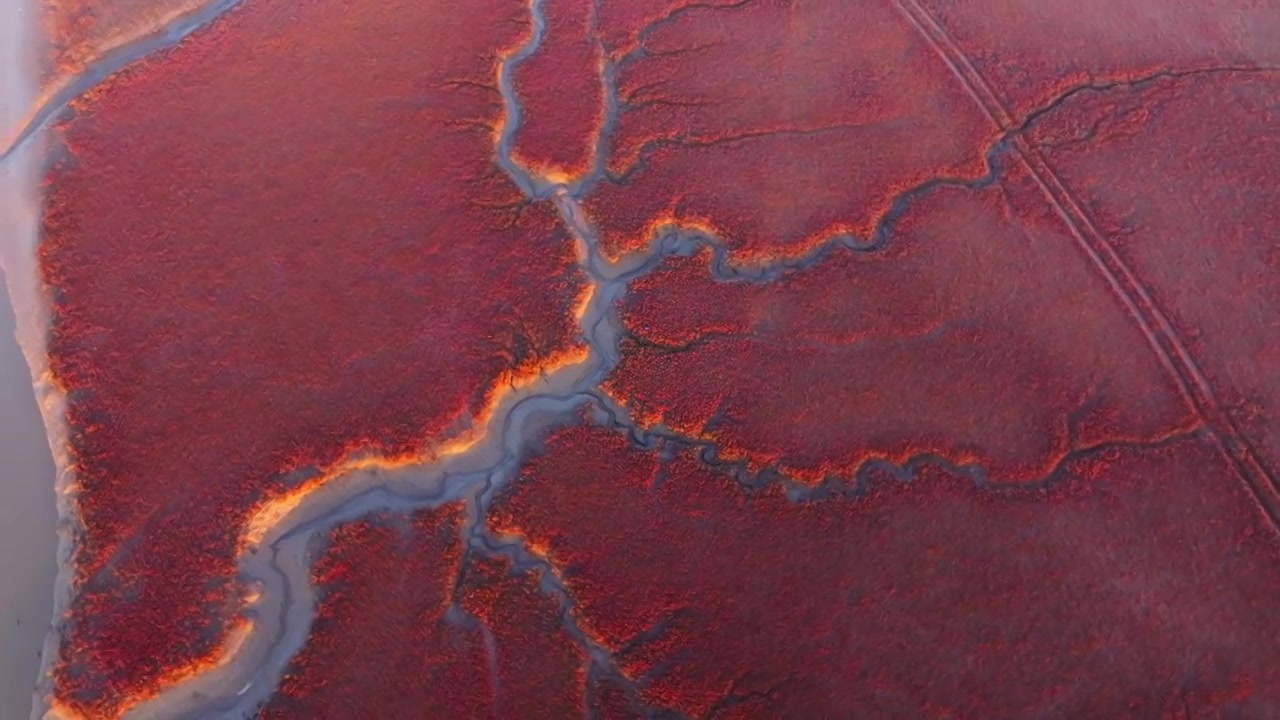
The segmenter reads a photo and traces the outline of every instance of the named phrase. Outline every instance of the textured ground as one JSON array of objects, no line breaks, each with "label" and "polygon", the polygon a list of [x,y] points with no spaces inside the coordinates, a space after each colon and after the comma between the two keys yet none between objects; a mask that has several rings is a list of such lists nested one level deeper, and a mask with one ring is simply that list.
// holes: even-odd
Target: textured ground
[{"label": "textured ground", "polygon": [[1016,482],[1041,478],[1069,451],[1113,439],[1158,437],[1192,421],[1190,415],[1124,310],[1104,293],[1081,293],[1096,282],[1089,266],[1016,165],[1002,172],[1002,182],[981,190],[945,188],[914,202],[880,253],[836,253],[769,283],[717,281],[707,253],[670,262],[634,283],[621,315],[627,331],[622,362],[608,382],[609,392],[626,400],[642,423],[663,422],[681,434],[716,441],[724,459],[745,459],[754,470],[769,464],[816,482],[829,473],[850,474],[874,457],[900,464],[917,454],[934,453],[957,463],[978,463],[992,480]]},{"label": "textured ground", "polygon": [[908,484],[880,476],[861,495],[795,504],[773,489],[751,494],[684,451],[663,462],[658,454],[628,447],[623,436],[610,430],[573,428],[556,434],[516,487],[492,511],[495,525],[520,528],[562,568],[582,619],[618,651],[621,667],[639,683],[643,700],[699,717],[1148,717],[1186,708],[1187,716],[1266,717],[1280,709],[1280,654],[1273,642],[1280,614],[1270,601],[1280,584],[1261,568],[1280,560],[1272,529],[1253,511],[1248,496],[1219,453],[1199,436],[1082,454],[1044,489],[1007,491],[976,488],[970,479],[928,468]]},{"label": "textured ground", "polygon": [[50,61],[44,81],[46,89],[84,70],[95,60],[111,49],[163,26],[171,17],[200,7],[201,3],[188,0],[70,0],[63,2],[41,4],[41,19],[52,41],[46,49]]},{"label": "textured ground", "polygon": [[[285,491],[362,447],[397,456],[466,432],[459,423],[483,411],[487,396],[512,373],[547,361],[574,345],[572,312],[580,286],[567,237],[545,205],[520,211],[518,192],[492,167],[490,129],[501,109],[496,89],[461,83],[490,83],[495,52],[520,41],[527,11],[506,3],[478,9],[465,29],[420,2],[385,7],[353,24],[343,4],[320,2],[247,5],[175,50],[118,75],[82,103],[66,130],[67,157],[53,171],[43,252],[46,275],[58,291],[50,349],[54,371],[69,391],[84,532],[76,547],[76,595],[58,674],[62,696],[89,712],[107,712],[124,697],[146,690],[217,649],[221,618],[231,610],[234,551],[246,516],[264,496]],[[422,32],[454,39],[423,49]]]},{"label": "textured ground", "polygon": [[606,255],[645,246],[654,227],[671,222],[701,225],[718,233],[730,247],[745,255],[795,255],[831,236],[847,232],[864,238],[899,190],[939,175],[981,176],[982,150],[997,134],[922,38],[888,2],[834,3],[738,3],[730,9],[700,6],[632,32],[634,19],[606,15],[600,20],[603,37],[627,36],[631,42],[606,43],[615,60],[620,115],[610,140],[606,179],[583,203],[598,225]]},{"label": "textured ground", "polygon": [[[315,532],[309,577],[318,609],[285,667],[247,668],[277,691],[250,712],[274,720],[439,717],[1269,717],[1280,715],[1280,505],[1275,476],[1280,464],[1280,140],[1280,8],[1241,0],[1005,3],[998,8],[920,0],[839,2],[482,0],[462,4],[247,0],[206,27],[82,95],[60,129],[61,151],[49,177],[42,264],[55,301],[50,366],[67,395],[77,482],[74,576],[46,701],[70,716],[113,717],[210,669],[246,616],[245,523],[263,504],[348,480],[330,469],[361,453],[406,487],[448,447],[465,455],[491,413],[516,445],[479,478],[458,477],[451,499],[389,500],[373,514],[279,530],[282,537]],[[583,412],[561,413],[549,437],[494,401],[516,382],[579,358],[601,370],[572,378]]]},{"label": "textured ground", "polygon": [[577,709],[583,657],[559,626],[558,607],[539,591],[532,577],[513,577],[501,562],[462,558],[456,508],[420,512],[408,518],[380,517],[334,529],[328,548],[314,568],[313,581],[323,592],[310,639],[282,681],[278,696],[262,714],[264,718],[310,718],[399,717],[413,707],[421,717],[480,718],[518,714],[530,717],[570,717]]}]

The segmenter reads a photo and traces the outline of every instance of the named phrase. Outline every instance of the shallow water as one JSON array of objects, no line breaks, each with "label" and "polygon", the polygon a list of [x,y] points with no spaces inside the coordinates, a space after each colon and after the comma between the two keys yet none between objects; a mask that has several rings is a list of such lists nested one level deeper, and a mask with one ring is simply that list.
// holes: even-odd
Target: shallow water
[{"label": "shallow water", "polygon": [[[42,646],[50,623],[57,564],[55,468],[27,360],[17,341],[18,335],[35,340],[41,315],[29,301],[35,298],[33,250],[34,206],[30,193],[32,176],[28,171],[33,154],[17,153],[5,158],[0,166],[0,290],[0,411],[5,415],[0,423],[0,568],[0,718],[21,718],[31,712],[34,688],[41,663]],[[0,127],[7,133],[28,113],[36,81],[32,56],[34,23],[26,0],[0,0]],[[12,298],[23,309],[20,322]],[[43,348],[27,347],[37,357]]]},{"label": "shallow water", "polygon": [[41,646],[48,626],[55,575],[56,522],[53,463],[26,364],[15,338],[14,317],[7,290],[0,281],[0,365],[0,407],[5,415],[0,426],[0,465],[5,471],[0,477],[0,717],[11,718],[25,717],[30,712],[33,688],[39,667]]}]

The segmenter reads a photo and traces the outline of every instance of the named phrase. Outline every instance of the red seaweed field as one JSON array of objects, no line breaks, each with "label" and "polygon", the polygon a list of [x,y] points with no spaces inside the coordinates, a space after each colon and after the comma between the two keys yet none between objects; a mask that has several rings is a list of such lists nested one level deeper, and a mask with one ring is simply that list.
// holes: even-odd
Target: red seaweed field
[{"label": "red seaweed field", "polygon": [[65,566],[33,718],[260,718],[264,720],[1014,718],[1280,718],[1280,4],[1242,0],[957,1],[953,0],[244,0],[214,4],[51,0],[41,11],[50,42],[41,103],[16,143],[42,138],[47,151],[37,262],[51,317],[44,344],[67,438]]}]

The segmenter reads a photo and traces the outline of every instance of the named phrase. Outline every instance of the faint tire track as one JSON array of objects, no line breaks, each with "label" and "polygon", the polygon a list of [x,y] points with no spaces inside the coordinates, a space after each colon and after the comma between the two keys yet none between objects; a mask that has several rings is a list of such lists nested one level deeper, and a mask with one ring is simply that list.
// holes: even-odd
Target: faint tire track
[{"label": "faint tire track", "polygon": [[[1188,403],[1205,422],[1215,440],[1229,457],[1272,526],[1280,532],[1280,488],[1275,477],[1218,402],[1210,384],[1175,330],[1167,314],[1155,301],[1150,290],[1143,284],[1102,234],[1038,149],[1020,134],[1012,138],[1012,147],[1050,204],[1070,230],[1078,245],[1124,305]],[[895,6],[928,43],[996,127],[1006,133],[1028,124],[1015,122],[990,85],[940,23],[915,0],[893,0]],[[1061,100],[1049,104],[1047,112]]]}]

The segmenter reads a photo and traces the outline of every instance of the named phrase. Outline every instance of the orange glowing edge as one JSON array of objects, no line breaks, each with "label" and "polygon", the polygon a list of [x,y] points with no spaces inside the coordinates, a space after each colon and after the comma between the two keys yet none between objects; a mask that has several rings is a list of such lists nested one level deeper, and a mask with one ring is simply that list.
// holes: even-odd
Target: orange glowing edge
[{"label": "orange glowing edge", "polygon": [[184,665],[170,669],[152,688],[120,698],[105,710],[107,715],[92,718],[78,707],[55,696],[50,699],[50,706],[42,720],[98,720],[107,716],[113,720],[122,716],[130,710],[143,703],[156,698],[167,688],[228,665],[233,661],[252,634],[254,627],[252,621],[244,617],[236,617],[230,621],[231,627],[226,631],[224,639],[220,646],[205,656]]},{"label": "orange glowing edge", "polygon": [[[573,348],[561,351],[544,362],[529,365],[505,372],[491,383],[481,410],[474,417],[473,430],[423,451],[387,456],[368,455],[364,449],[354,449],[319,475],[287,493],[266,501],[253,510],[244,526],[239,546],[240,554],[259,547],[270,531],[281,523],[313,493],[348,474],[368,470],[392,471],[412,467],[422,467],[436,461],[465,454],[487,438],[499,410],[510,397],[521,393],[548,375],[591,362],[590,351],[585,345],[579,344]],[[595,294],[595,287],[589,284],[580,294],[573,312],[574,322],[581,322]]]},{"label": "orange glowing edge", "polygon": [[[707,418],[682,423],[673,422],[661,412],[645,412],[630,406],[605,384],[599,391],[613,403],[627,411],[636,426],[642,428],[665,427],[681,437],[715,446],[717,460],[728,464],[739,465],[751,476],[770,469],[780,472],[791,481],[812,489],[830,478],[853,478],[863,468],[872,463],[882,462],[904,468],[912,459],[925,455],[936,456],[953,465],[986,467],[991,459],[978,451],[946,449],[918,443],[906,443],[896,452],[874,452],[866,450],[850,453],[844,461],[826,460],[815,466],[799,466],[789,463],[783,455],[754,452],[747,448],[738,446],[715,434],[704,430]],[[1114,437],[1093,445],[1082,446],[1070,444],[1066,439],[1070,434],[1064,434],[1064,441],[1041,463],[1020,468],[1018,474],[1034,483],[1048,477],[1061,468],[1075,455],[1117,442],[1137,444],[1158,443],[1191,434],[1203,428],[1203,423],[1196,418],[1152,437],[1133,435]]]},{"label": "orange glowing edge", "polygon": [[[563,575],[549,547],[545,544],[534,540],[517,527],[505,525],[491,528],[489,532],[497,536],[518,539],[531,554],[547,563],[553,573],[564,582]],[[623,648],[611,643],[593,627],[589,620],[584,615],[581,607],[575,604],[568,610],[575,624],[589,643],[603,649],[611,655],[615,655]],[[636,680],[635,674],[620,664],[616,669],[627,681],[632,682]]]}]

